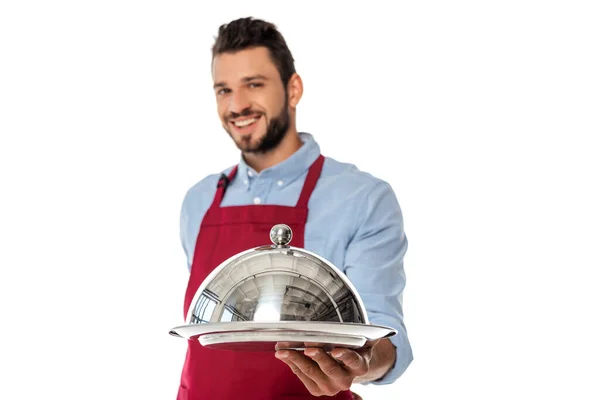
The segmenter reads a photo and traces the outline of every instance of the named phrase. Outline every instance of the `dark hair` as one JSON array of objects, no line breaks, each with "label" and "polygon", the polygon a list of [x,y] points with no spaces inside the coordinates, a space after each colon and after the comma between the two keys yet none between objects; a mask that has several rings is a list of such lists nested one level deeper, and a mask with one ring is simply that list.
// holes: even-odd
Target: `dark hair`
[{"label": "dark hair", "polygon": [[285,88],[295,71],[294,60],[285,40],[274,24],[258,19],[251,17],[247,17],[232,21],[219,27],[218,35],[212,48],[212,57],[222,53],[229,53],[255,47],[266,47],[269,51],[271,59],[277,68]]}]

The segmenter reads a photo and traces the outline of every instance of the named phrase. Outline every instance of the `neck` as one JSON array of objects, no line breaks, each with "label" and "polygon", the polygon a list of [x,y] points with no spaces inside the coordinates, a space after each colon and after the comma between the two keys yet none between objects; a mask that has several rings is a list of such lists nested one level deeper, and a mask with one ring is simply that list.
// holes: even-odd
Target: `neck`
[{"label": "neck", "polygon": [[288,132],[277,147],[268,152],[259,154],[251,153],[243,153],[244,160],[249,166],[257,172],[260,172],[265,169],[269,168],[282,162],[295,153],[303,144],[297,131],[295,129]]}]

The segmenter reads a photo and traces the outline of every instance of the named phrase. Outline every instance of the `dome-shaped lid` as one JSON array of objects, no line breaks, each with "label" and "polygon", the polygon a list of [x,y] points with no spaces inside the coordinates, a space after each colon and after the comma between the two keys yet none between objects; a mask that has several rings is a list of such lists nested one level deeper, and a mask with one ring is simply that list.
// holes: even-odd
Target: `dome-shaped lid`
[{"label": "dome-shaped lid", "polygon": [[274,225],[270,232],[271,245],[266,245],[241,252],[228,259],[215,268],[198,289],[192,301],[186,320],[187,324],[246,321],[259,322],[302,321],[353,323],[369,324],[365,308],[355,288],[342,271],[325,259],[305,249],[289,246],[293,233],[290,227],[284,224]]}]

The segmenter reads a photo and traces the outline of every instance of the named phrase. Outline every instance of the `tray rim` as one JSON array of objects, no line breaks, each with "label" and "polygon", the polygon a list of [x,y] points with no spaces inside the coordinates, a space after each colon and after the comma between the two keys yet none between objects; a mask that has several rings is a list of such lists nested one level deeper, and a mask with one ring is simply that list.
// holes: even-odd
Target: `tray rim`
[{"label": "tray rim", "polygon": [[[297,336],[286,336],[286,331],[255,331],[260,335],[255,335],[253,338],[247,337],[243,340],[245,331],[233,331],[229,332],[221,333],[216,332],[203,335],[198,339],[201,345],[210,348],[216,345],[222,345],[240,343],[246,344],[255,343],[296,342],[315,343],[321,345],[346,347],[352,349],[362,348],[369,340],[366,337],[358,335],[346,335],[330,334],[318,332],[303,332],[297,331]],[[212,337],[230,334],[230,338],[222,340]],[[301,346],[302,349],[315,346]],[[295,350],[299,348],[289,348]],[[237,338],[240,340],[233,340]]]},{"label": "tray rim", "polygon": [[354,323],[347,323],[320,321],[291,321],[269,322],[240,321],[238,322],[224,322],[193,324],[189,324],[177,326],[171,329],[169,333],[173,336],[189,339],[196,339],[207,334],[234,332],[255,331],[283,331],[306,332],[338,335],[341,332],[333,327],[341,328],[343,327],[350,328],[358,328],[354,331],[347,332],[342,332],[343,335],[360,336],[364,337],[368,340],[373,340],[395,336],[398,332],[396,329],[382,325]]}]

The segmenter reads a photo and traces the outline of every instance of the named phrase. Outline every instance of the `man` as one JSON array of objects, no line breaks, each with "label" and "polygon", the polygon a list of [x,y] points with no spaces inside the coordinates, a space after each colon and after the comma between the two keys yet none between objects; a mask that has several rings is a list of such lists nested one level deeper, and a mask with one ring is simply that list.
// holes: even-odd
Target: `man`
[{"label": "man", "polygon": [[311,134],[298,132],[296,128],[296,109],[303,92],[302,80],[295,70],[294,61],[284,39],[273,24],[250,18],[242,18],[220,27],[213,49],[212,70],[218,113],[224,128],[241,152],[239,164],[208,176],[193,186],[184,197],[181,214],[181,237],[191,273],[185,298],[184,316],[198,287],[210,272],[223,261],[241,251],[266,244],[271,226],[281,223],[291,225],[294,235],[292,245],[304,248],[322,256],[344,271],[359,292],[372,323],[389,326],[399,330],[395,337],[380,340],[361,350],[336,349],[329,355],[319,349],[265,353],[222,352],[204,348],[196,341],[190,341],[177,399],[261,399],[306,399],[324,395],[339,399],[354,399],[350,386],[355,383],[389,384],[398,379],[412,361],[412,353],[403,320],[402,295],[405,283],[403,260],[407,245],[400,206],[390,185],[348,164],[321,155],[319,147]]}]

